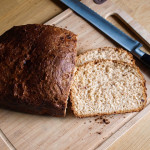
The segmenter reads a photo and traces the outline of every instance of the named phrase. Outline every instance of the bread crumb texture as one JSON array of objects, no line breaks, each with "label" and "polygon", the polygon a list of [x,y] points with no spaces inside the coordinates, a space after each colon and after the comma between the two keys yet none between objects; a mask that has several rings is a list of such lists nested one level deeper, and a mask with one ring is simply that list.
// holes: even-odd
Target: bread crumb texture
[{"label": "bread crumb texture", "polygon": [[75,71],[74,79],[71,90],[71,96],[72,108],[76,116],[80,117],[84,117],[100,115],[108,114],[123,113],[137,111],[141,110],[146,104],[146,94],[145,81],[142,75],[139,70],[139,68],[134,65],[129,64],[121,62],[107,60],[103,60],[95,62],[97,61],[90,62],[76,68],[76,73]]},{"label": "bread crumb texture", "polygon": [[105,48],[101,48],[90,50],[82,54],[81,54],[77,57],[76,64],[78,66],[83,65],[84,63],[96,60],[104,59],[105,60],[114,60],[126,62],[132,64],[136,63],[135,62],[133,58],[132,54],[131,54],[125,50],[124,50],[120,48],[104,47]]}]

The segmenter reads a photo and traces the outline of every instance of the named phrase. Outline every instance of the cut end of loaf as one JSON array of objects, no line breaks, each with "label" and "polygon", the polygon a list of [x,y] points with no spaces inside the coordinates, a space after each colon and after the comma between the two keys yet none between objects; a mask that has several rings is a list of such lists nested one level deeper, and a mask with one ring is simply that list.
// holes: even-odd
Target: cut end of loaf
[{"label": "cut end of loaf", "polygon": [[131,65],[126,63],[114,61],[104,60],[99,61],[90,62],[83,65],[77,68],[74,76],[74,80],[72,85],[70,98],[72,103],[72,107],[74,114],[78,117],[85,117],[101,115],[121,113],[125,113],[130,112],[139,111],[145,107],[146,103],[146,94],[145,81],[142,75],[139,70],[139,68],[134,65]]}]

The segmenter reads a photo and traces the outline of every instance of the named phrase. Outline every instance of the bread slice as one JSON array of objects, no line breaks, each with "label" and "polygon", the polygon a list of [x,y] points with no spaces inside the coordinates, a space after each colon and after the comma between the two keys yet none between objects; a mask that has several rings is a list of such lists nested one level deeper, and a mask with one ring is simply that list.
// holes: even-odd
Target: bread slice
[{"label": "bread slice", "polygon": [[86,63],[81,66],[77,67],[75,72],[74,79],[73,83],[71,88],[70,99],[72,103],[72,109],[75,115],[79,117],[87,117],[101,115],[121,113],[125,113],[130,112],[139,111],[145,107],[146,103],[146,94],[145,81],[142,74],[140,72],[139,68],[132,64],[127,64],[129,63],[107,60],[100,60]]},{"label": "bread slice", "polygon": [[78,66],[82,65],[87,62],[89,62],[95,60],[103,59],[108,60],[114,60],[121,61],[133,64],[135,64],[135,62],[133,58],[132,54],[131,54],[125,50],[124,50],[120,48],[104,47],[105,48],[101,48],[90,50],[84,53],[79,55],[76,60],[76,66]]}]

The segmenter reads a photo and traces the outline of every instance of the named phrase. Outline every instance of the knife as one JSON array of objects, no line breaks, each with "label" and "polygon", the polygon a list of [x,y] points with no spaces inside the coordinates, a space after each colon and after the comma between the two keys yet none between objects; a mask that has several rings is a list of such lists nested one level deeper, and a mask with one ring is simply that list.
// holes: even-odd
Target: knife
[{"label": "knife", "polygon": [[139,42],[135,40],[130,37],[113,25],[98,14],[88,7],[82,3],[78,0],[59,0],[69,7],[78,14],[86,20],[88,21],[103,32],[104,33],[119,44],[123,47],[130,52],[140,60],[146,65],[150,68],[150,55],[147,54],[140,50],[140,47],[142,47],[142,44]]}]

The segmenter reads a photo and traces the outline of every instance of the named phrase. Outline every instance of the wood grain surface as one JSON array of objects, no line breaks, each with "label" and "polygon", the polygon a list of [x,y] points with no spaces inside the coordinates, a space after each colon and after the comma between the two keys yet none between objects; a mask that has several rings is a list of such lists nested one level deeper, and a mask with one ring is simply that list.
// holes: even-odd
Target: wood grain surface
[{"label": "wood grain surface", "polygon": [[4,143],[4,142],[0,137],[0,149],[3,150],[9,150],[8,146]]},{"label": "wood grain surface", "polygon": [[[1,34],[5,31],[11,27],[15,25],[31,23],[43,23],[45,22],[65,9],[65,6],[55,1],[45,0],[39,1],[41,0],[16,0],[12,1],[6,0],[2,0],[4,1],[0,1],[0,34]],[[150,149],[150,112],[124,135],[118,140],[109,148],[110,150],[117,149],[127,149],[131,150],[136,149],[141,149],[146,150]],[[114,2],[127,12],[148,31],[150,32],[150,2],[147,0],[148,1],[142,0],[128,0],[130,1],[122,0],[113,0],[113,3]],[[7,149],[5,144],[0,140],[0,148],[3,147],[3,149]],[[4,115],[6,114],[2,111],[0,111]],[[22,134],[18,132],[14,134]],[[20,117],[20,122],[23,121]],[[8,130],[11,130],[11,127],[9,127]],[[10,114],[14,116],[15,113]],[[111,21],[114,18],[110,18]],[[26,139],[22,139],[22,143],[24,140]],[[38,124],[36,125],[40,128]],[[45,119],[44,117],[43,120]],[[9,135],[12,136],[14,135]]]}]

